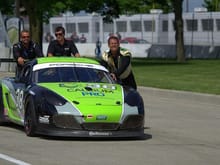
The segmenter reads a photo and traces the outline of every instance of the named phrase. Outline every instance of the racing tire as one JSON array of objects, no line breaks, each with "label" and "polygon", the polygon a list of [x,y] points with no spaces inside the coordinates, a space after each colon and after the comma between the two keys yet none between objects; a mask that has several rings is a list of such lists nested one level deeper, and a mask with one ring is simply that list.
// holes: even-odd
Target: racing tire
[{"label": "racing tire", "polygon": [[29,99],[25,113],[24,123],[24,127],[26,135],[32,137],[36,136],[37,121],[36,116],[35,108],[34,103],[32,99]]}]

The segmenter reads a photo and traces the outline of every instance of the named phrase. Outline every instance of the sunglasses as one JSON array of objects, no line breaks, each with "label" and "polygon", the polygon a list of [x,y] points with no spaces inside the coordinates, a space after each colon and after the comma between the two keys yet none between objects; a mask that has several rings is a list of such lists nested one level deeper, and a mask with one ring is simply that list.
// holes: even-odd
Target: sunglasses
[{"label": "sunglasses", "polygon": [[23,36],[20,38],[30,38],[30,36]]},{"label": "sunglasses", "polygon": [[64,34],[62,33],[55,33],[55,36],[62,36]]}]

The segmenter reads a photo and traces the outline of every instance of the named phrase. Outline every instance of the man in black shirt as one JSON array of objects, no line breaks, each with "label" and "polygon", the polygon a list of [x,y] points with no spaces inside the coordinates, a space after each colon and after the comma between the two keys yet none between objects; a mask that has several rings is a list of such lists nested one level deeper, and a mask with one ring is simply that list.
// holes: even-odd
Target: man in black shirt
[{"label": "man in black shirt", "polygon": [[39,57],[43,57],[43,54],[41,49],[39,45],[31,40],[30,38],[30,34],[28,30],[22,30],[20,34],[20,41],[17,43],[13,45],[13,55],[17,63],[16,73],[16,77],[19,76],[20,73],[25,62],[33,59]]},{"label": "man in black shirt", "polygon": [[77,48],[72,40],[69,40],[65,39],[65,29],[62,27],[60,26],[56,28],[55,31],[56,40],[50,42],[47,52],[47,56],[71,56],[80,57],[80,55]]}]

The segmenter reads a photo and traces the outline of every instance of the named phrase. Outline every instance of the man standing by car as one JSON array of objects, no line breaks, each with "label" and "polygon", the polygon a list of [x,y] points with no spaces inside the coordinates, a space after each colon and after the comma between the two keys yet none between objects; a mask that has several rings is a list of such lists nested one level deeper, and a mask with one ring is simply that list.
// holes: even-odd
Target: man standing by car
[{"label": "man standing by car", "polygon": [[47,54],[47,56],[71,56],[80,57],[80,55],[77,48],[72,40],[69,40],[65,39],[65,29],[63,27],[59,26],[57,28],[56,26],[55,32],[56,40],[51,41],[48,47]]},{"label": "man standing by car", "polygon": [[31,60],[37,57],[43,57],[43,54],[41,49],[39,45],[31,40],[30,38],[30,34],[28,30],[22,30],[20,34],[20,41],[17,43],[13,45],[13,54],[15,61],[16,59],[17,64],[16,73],[16,77],[18,77],[21,71],[23,66],[26,61]]},{"label": "man standing by car", "polygon": [[107,67],[111,74],[112,78],[116,81],[120,82],[121,80],[122,85],[129,86],[135,89],[137,89],[136,81],[135,80],[131,67],[131,52],[124,48],[121,48],[120,45],[118,37],[114,36],[110,36],[108,40],[108,45],[109,49],[104,52],[102,56],[102,60],[103,59],[101,62],[103,65]]}]

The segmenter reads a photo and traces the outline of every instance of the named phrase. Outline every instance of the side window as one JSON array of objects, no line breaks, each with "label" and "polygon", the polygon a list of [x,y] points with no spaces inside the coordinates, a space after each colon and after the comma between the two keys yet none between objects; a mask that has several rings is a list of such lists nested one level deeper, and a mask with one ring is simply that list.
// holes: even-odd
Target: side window
[{"label": "side window", "polygon": [[25,66],[22,71],[20,79],[21,82],[25,82],[25,83],[29,81],[30,80],[31,72],[31,67],[29,66]]}]

